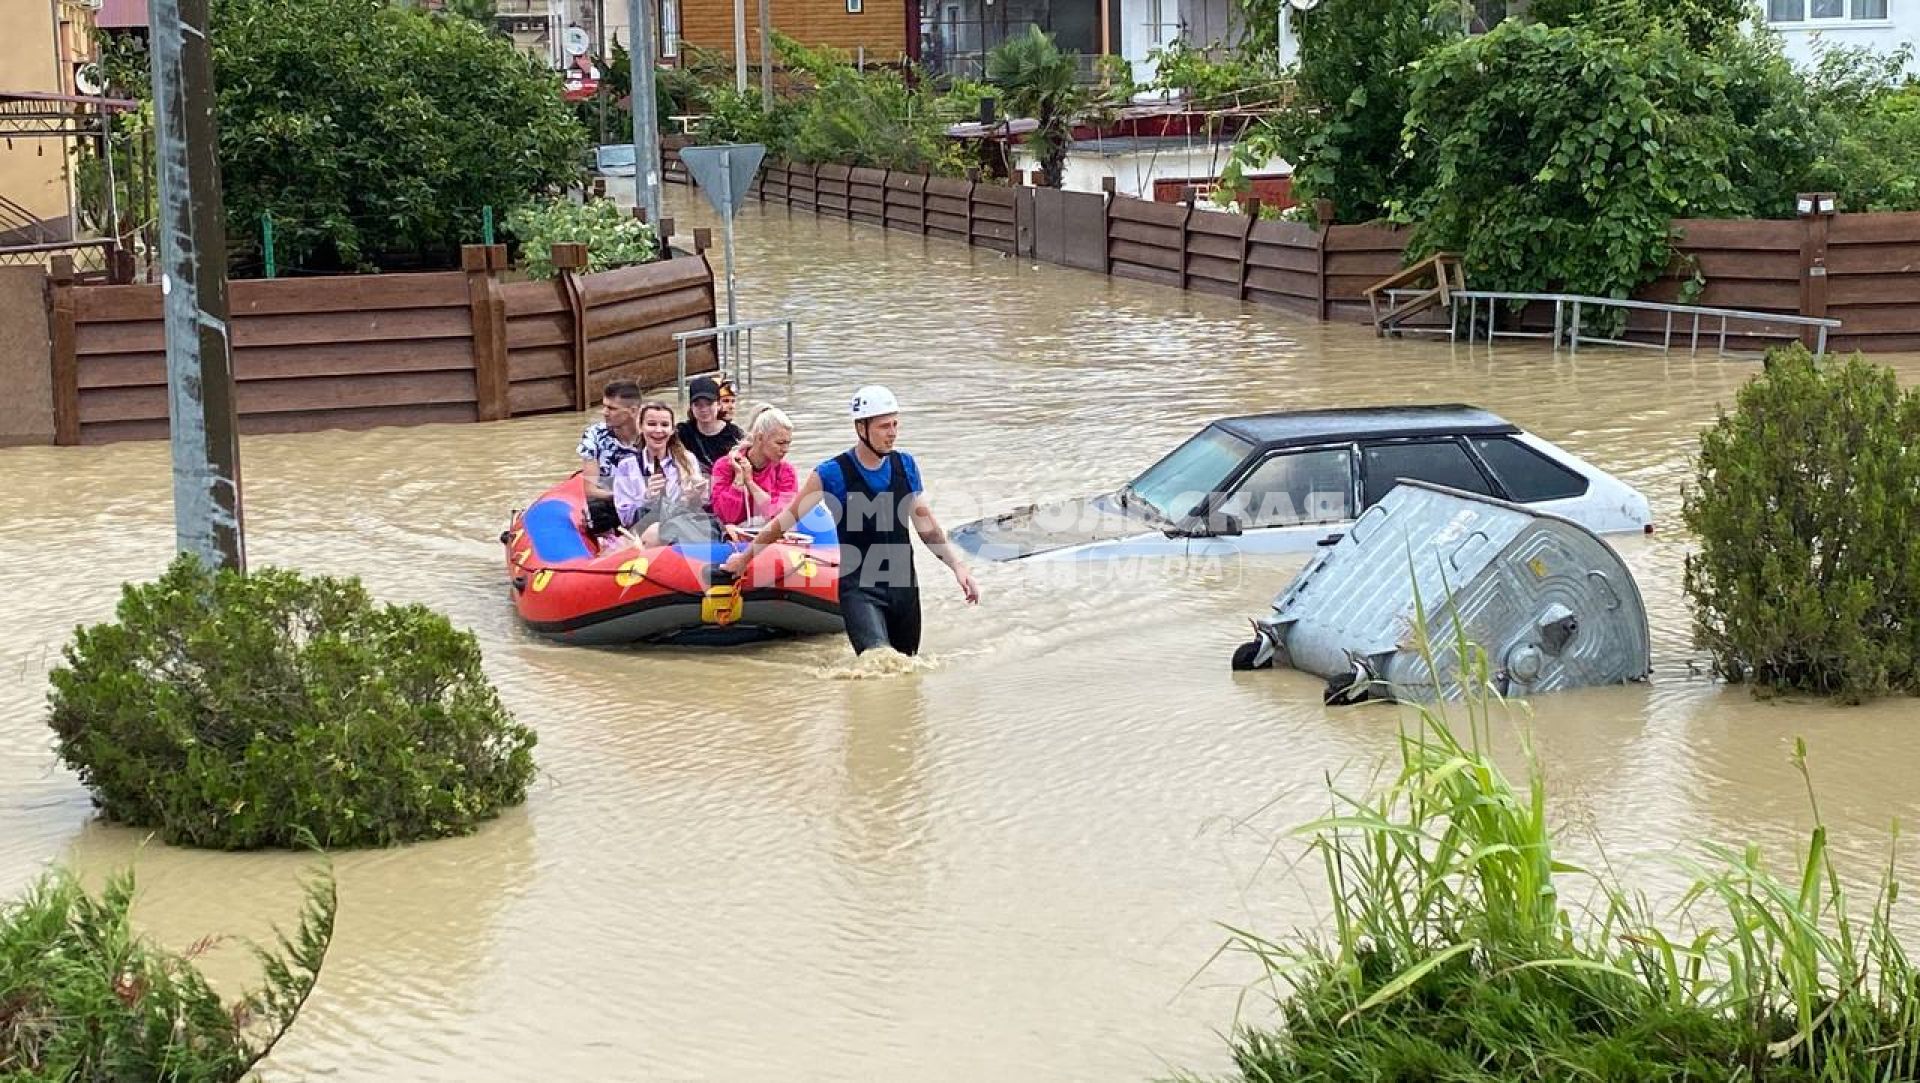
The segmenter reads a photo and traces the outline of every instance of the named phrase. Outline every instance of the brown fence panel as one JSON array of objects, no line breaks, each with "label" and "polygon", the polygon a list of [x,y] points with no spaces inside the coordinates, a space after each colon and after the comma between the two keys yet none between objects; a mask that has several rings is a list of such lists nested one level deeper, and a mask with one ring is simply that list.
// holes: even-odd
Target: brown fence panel
[{"label": "brown fence panel", "polygon": [[924,185],[926,232],[930,235],[946,237],[968,243],[971,238],[972,202],[973,182],[948,178],[929,177]]},{"label": "brown fence panel", "polygon": [[887,174],[883,215],[886,227],[920,233],[925,231],[926,215],[926,187],[929,179],[926,175],[894,171]]},{"label": "brown fence panel", "polygon": [[1195,208],[1189,216],[1186,228],[1186,274],[1188,289],[1237,299],[1241,298],[1245,279],[1248,231],[1254,219],[1242,214],[1200,210]]},{"label": "brown fence panel", "polygon": [[1257,303],[1317,315],[1320,295],[1320,232],[1299,223],[1273,220],[1261,220],[1252,224],[1248,238],[1246,282],[1246,298]]},{"label": "brown fence panel", "polygon": [[1325,304],[1326,318],[1344,322],[1367,322],[1372,318],[1363,293],[1368,286],[1402,269],[1408,233],[1404,230],[1372,225],[1334,225],[1326,230],[1324,268],[1326,299]]},{"label": "brown fence panel", "polygon": [[[714,326],[714,286],[711,268],[703,257],[676,259],[575,276],[584,318],[583,339],[589,394],[609,380],[622,378],[638,380],[645,388],[672,384],[676,374],[677,348],[672,337],[675,333]],[[707,339],[688,346],[688,372],[712,372],[718,367],[714,341]]]},{"label": "brown fence panel", "polygon": [[757,189],[760,198],[763,202],[785,204],[788,200],[788,162],[777,160],[769,160],[763,166],[759,174]]},{"label": "brown fence panel", "polygon": [[823,164],[816,167],[816,200],[819,214],[844,218],[849,217],[849,179],[852,172],[851,167],[835,164]]},{"label": "brown fence panel", "polygon": [[509,411],[513,415],[572,410],[575,403],[573,346],[574,340],[573,315],[565,284],[556,280],[503,283],[499,288],[505,307],[505,337],[509,376]]},{"label": "brown fence panel", "polygon": [[1049,188],[1037,188],[1032,193],[1033,223],[1033,254],[1036,258],[1061,265],[1105,273],[1107,250],[1106,196],[1096,193],[1072,192]]},{"label": "brown fence panel", "polygon": [[819,213],[818,179],[813,165],[802,163],[795,163],[790,165],[788,172],[789,204],[796,208]]},{"label": "brown fence panel", "polygon": [[[471,299],[467,274],[445,273],[237,281],[230,288],[236,395],[242,433],[304,431],[475,419],[477,404]],[[132,285],[78,288],[72,291],[78,438],[83,443],[166,436],[168,409],[160,287]]]},{"label": "brown fence panel", "polygon": [[975,246],[1010,254],[1015,251],[1018,214],[1015,204],[1019,197],[1019,189],[997,185],[975,184],[972,190],[971,214],[969,240]]},{"label": "brown fence panel", "polygon": [[1862,213],[1831,216],[1825,255],[1826,315],[1842,320],[1842,327],[1831,344],[1834,349],[1884,352],[1920,350],[1920,213]]},{"label": "brown fence panel", "polygon": [[848,175],[848,195],[849,217],[856,221],[877,225],[885,225],[886,191],[888,171],[868,168],[853,168]]},{"label": "brown fence panel", "polygon": [[1190,209],[1187,205],[1158,203],[1117,196],[1110,200],[1107,210],[1108,263],[1111,275],[1177,286],[1182,285],[1185,268],[1185,225]]}]

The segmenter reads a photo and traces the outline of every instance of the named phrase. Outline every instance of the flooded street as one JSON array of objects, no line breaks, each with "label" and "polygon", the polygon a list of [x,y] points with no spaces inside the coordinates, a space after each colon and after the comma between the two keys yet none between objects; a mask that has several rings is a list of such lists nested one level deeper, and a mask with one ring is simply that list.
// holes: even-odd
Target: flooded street
[{"label": "flooded street", "polygon": [[[1228,1068],[1223,1039],[1253,972],[1239,959],[1207,964],[1230,924],[1276,936],[1317,925],[1315,887],[1287,867],[1301,847],[1275,833],[1325,810],[1324,774],[1365,768],[1393,748],[1393,709],[1325,709],[1314,678],[1228,671],[1228,655],[1301,561],[1263,558],[1066,576],[1048,566],[976,565],[985,602],[973,610],[924,551],[927,656],[916,666],[855,665],[841,637],[729,652],[584,650],[547,644],[519,628],[507,597],[497,537],[509,514],[573,465],[581,415],[478,425],[249,438],[241,445],[250,560],[363,578],[382,600],[426,602],[477,634],[506,703],[541,737],[528,803],[470,838],[339,856],[340,928],[316,995],[263,1074],[267,1080],[1138,1080]],[[739,224],[741,318],[790,315],[799,321],[795,376],[764,355],[744,400],[772,399],[796,418],[795,463],[809,465],[847,446],[846,396],[858,383],[887,382],[905,402],[901,432],[947,525],[1022,502],[1112,489],[1214,416],[1294,407],[1460,401],[1487,407],[1633,483],[1652,499],[1659,533],[1623,543],[1655,628],[1651,684],[1563,694],[1536,702],[1535,734],[1576,854],[1599,843],[1653,886],[1678,882],[1659,858],[1706,837],[1788,847],[1808,822],[1806,797],[1786,760],[1795,734],[1807,737],[1824,813],[1857,872],[1871,876],[1891,821],[1920,819],[1912,700],[1843,710],[1816,703],[1761,703],[1693,674],[1679,507],[1698,433],[1758,363],[1605,350],[1555,356],[1535,345],[1394,341],[1277,312],[750,204]],[[182,852],[93,821],[85,790],[53,757],[44,707],[47,674],[74,624],[109,617],[121,580],[157,575],[174,546],[165,444],[0,450],[0,785],[0,896],[12,896],[50,861],[72,861],[92,879],[133,862],[145,925],[176,949],[210,932],[258,936],[295,917],[305,856]],[[224,978],[249,972],[232,946],[213,967]],[[703,217],[673,189],[682,236]],[[1920,358],[1884,358],[1912,383]]]}]

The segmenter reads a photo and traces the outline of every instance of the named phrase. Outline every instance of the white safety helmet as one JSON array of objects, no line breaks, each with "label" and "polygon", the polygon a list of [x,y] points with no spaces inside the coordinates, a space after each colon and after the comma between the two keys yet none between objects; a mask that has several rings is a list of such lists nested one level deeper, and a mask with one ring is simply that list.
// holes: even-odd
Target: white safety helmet
[{"label": "white safety helmet", "polygon": [[852,398],[850,409],[851,418],[856,421],[897,413],[900,409],[898,401],[891,390],[882,385],[868,385],[857,390]]}]

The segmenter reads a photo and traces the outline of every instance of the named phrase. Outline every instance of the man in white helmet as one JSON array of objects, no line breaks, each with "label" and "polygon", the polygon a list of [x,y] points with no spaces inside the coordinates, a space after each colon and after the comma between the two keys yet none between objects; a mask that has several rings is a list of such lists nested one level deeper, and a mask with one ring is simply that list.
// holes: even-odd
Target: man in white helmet
[{"label": "man in white helmet", "polygon": [[918,467],[911,455],[895,449],[899,423],[899,405],[891,390],[874,384],[857,390],[849,407],[856,436],[856,446],[810,471],[794,500],[742,550],[722,566],[737,577],[764,548],[782,539],[813,506],[825,498],[835,523],[840,549],[838,596],[848,635],[856,654],[884,644],[907,656],[917,653],[921,635],[919,595],[908,526],[950,568],[968,603],[978,603],[979,591],[957,547],[952,546],[924,498]]}]

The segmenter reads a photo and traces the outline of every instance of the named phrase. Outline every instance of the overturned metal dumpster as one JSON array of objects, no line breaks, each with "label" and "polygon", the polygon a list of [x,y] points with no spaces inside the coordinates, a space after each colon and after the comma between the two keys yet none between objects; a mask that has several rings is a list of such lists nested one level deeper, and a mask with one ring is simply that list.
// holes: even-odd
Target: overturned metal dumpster
[{"label": "overturned metal dumpster", "polygon": [[[1515,696],[1643,679],[1650,670],[1649,629],[1637,585],[1612,547],[1575,522],[1505,501],[1406,480],[1361,515],[1339,540],[1322,551],[1276,599],[1271,615],[1254,621],[1256,638],[1235,651],[1235,670],[1282,664],[1326,678],[1329,702],[1353,702],[1367,698],[1424,700],[1461,695],[1461,639],[1486,651],[1487,680],[1499,693]],[[1417,631],[1423,612],[1426,635],[1424,651]]]}]

